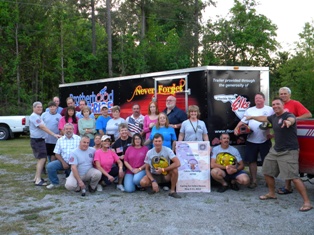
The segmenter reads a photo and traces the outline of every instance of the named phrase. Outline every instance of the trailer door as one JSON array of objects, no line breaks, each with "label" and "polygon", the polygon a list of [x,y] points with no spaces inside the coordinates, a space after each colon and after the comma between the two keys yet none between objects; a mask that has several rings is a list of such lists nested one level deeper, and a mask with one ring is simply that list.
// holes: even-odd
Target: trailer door
[{"label": "trailer door", "polygon": [[188,107],[188,97],[191,93],[190,89],[188,87],[188,74],[181,74],[179,75],[157,77],[153,78],[154,80],[154,100],[159,104],[157,105],[161,108],[160,112],[161,111],[166,107],[166,98],[171,95],[175,96],[177,99],[177,103],[176,105],[181,109],[187,111]]}]

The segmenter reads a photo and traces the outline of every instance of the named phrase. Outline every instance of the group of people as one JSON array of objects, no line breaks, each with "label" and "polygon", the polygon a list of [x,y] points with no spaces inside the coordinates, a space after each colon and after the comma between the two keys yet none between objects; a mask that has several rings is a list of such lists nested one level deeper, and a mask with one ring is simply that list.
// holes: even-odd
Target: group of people
[{"label": "group of people", "polygon": [[[75,115],[76,109],[70,98],[67,99],[67,109],[61,109],[55,99],[48,106],[48,110],[40,116],[42,109],[42,104],[38,102],[33,103],[33,113],[30,118],[31,142],[34,154],[38,161],[34,183],[39,186],[47,185],[48,190],[60,186],[56,171],[64,169],[67,176],[65,187],[69,190],[78,191],[85,195],[87,181],[89,192],[102,191],[103,187],[117,181],[117,189],[128,192],[132,192],[151,187],[150,193],[159,193],[159,185],[170,182],[169,197],[180,198],[175,189],[178,178],[179,159],[175,154],[175,147],[176,141],[209,141],[208,132],[205,124],[200,118],[200,111],[198,106],[194,105],[189,106],[187,114],[176,106],[176,99],[173,95],[166,98],[166,109],[159,113],[157,103],[153,101],[149,103],[147,116],[142,115],[138,104],[132,105],[132,114],[126,120],[120,117],[120,106],[111,107],[111,117],[106,105],[101,105],[101,115],[95,120],[85,101],[80,101],[80,115]],[[217,181],[220,185],[218,192],[224,192],[228,189],[239,190],[238,185],[246,185],[252,189],[257,187],[257,157],[261,156],[263,162],[263,173],[270,192],[260,197],[261,200],[276,199],[274,180],[278,175],[287,180],[285,187],[279,188],[276,193],[283,194],[292,193],[291,180],[305,201],[299,211],[307,211],[312,209],[305,187],[298,174],[298,145],[296,133],[296,119],[311,117],[311,113],[299,102],[290,99],[291,93],[290,88],[284,87],[279,90],[279,96],[272,101],[272,107],[265,105],[265,96],[261,92],[255,95],[255,106],[247,109],[242,120],[238,124],[234,131],[236,136],[239,132],[239,128],[244,124],[248,125],[252,131],[247,137],[245,152],[243,160],[237,149],[229,144],[230,140],[229,134],[223,133],[220,137],[220,145],[213,147],[211,153],[211,175],[213,180]],[[230,154],[234,159],[233,164],[222,165],[218,160],[219,154]],[[41,177],[41,172],[45,164],[47,153],[50,157],[47,166],[48,175],[50,182],[49,186]],[[63,112],[65,121],[61,130],[59,121],[57,130],[56,125],[56,119],[52,118],[53,113]],[[273,132],[260,126],[262,122],[272,123]],[[249,165],[250,176],[244,171],[245,163]],[[271,148],[271,140],[274,136],[276,145]],[[55,139],[55,147],[53,143],[49,139]],[[74,122],[76,118],[77,128]],[[165,190],[169,189],[166,185]]]}]

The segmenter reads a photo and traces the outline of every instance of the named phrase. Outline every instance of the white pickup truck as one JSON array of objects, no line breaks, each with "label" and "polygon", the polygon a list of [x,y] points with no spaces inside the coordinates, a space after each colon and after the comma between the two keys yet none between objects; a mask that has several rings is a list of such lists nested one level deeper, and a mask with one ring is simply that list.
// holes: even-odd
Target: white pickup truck
[{"label": "white pickup truck", "polygon": [[0,140],[6,140],[10,138],[18,137],[22,134],[29,134],[29,116],[0,116]]}]

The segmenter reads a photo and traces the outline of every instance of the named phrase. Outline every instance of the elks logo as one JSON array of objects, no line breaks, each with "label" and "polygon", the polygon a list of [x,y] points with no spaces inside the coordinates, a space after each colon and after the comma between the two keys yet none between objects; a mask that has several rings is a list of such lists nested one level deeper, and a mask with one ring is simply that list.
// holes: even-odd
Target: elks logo
[{"label": "elks logo", "polygon": [[247,98],[243,96],[235,94],[231,95],[219,94],[220,95],[215,95],[214,98],[215,100],[220,101],[224,103],[230,102],[232,111],[234,112],[239,119],[242,119],[245,111],[250,107],[250,103],[251,102],[247,101]]}]

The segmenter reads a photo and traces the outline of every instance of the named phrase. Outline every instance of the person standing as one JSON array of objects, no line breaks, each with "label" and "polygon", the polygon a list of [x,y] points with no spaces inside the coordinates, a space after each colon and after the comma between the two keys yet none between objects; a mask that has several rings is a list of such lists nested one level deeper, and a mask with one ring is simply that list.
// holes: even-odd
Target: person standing
[{"label": "person standing", "polygon": [[[60,102],[60,101],[59,97],[55,96],[54,98],[53,96],[53,101],[56,105],[57,109],[56,107],[56,112],[60,114],[61,114],[61,113],[63,109],[63,108],[59,106]],[[48,106],[45,111],[45,112],[49,112],[49,106]]]},{"label": "person standing", "polygon": [[97,118],[96,123],[96,129],[101,136],[105,135],[106,133],[106,129],[107,123],[111,118],[108,113],[108,106],[106,105],[102,105],[100,109],[101,111],[101,115]]},{"label": "person standing", "polygon": [[[295,115],[296,119],[311,118],[312,116],[311,112],[302,105],[299,101],[293,100],[291,98],[291,92],[290,88],[286,87],[281,87],[279,90],[279,95],[281,99],[282,99],[284,103],[284,107],[285,111],[289,112]],[[282,195],[292,193],[293,191],[291,183],[291,180],[287,180],[286,182],[285,180],[285,186],[281,187],[277,190],[277,193]]]},{"label": "person standing", "polygon": [[48,134],[56,138],[60,138],[61,136],[57,134],[56,134],[47,128],[40,115],[43,111],[43,107],[41,102],[37,101],[33,103],[33,112],[30,116],[29,118],[30,132],[30,144],[33,151],[34,156],[37,160],[36,171],[34,179],[34,182],[36,186],[45,186],[48,184],[41,178],[41,174],[45,165],[47,157],[47,151],[45,142],[45,138],[46,138]]},{"label": "person standing", "polygon": [[110,119],[107,123],[106,130],[106,134],[112,136],[113,138],[112,140],[113,142],[119,138],[119,125],[122,123],[126,123],[125,119],[121,118],[120,115],[120,107],[118,106],[114,106],[111,108],[112,114],[112,119]]},{"label": "person standing", "polygon": [[96,123],[95,119],[90,117],[91,111],[89,107],[88,106],[84,106],[81,111],[83,115],[83,118],[79,119],[78,123],[78,127],[81,138],[83,135],[87,135],[90,139],[90,147],[93,147],[94,145],[94,136],[96,133]]},{"label": "person standing", "polygon": [[102,173],[98,170],[93,167],[95,149],[89,146],[89,136],[83,136],[80,141],[79,147],[72,152],[69,161],[70,166],[71,164],[71,173],[66,180],[65,187],[67,190],[74,191],[82,191],[82,196],[85,196],[86,187],[85,183],[88,183],[89,192],[93,193],[96,192],[96,188],[101,177]]},{"label": "person standing", "polygon": [[143,125],[144,117],[140,112],[140,107],[138,104],[134,104],[132,107],[132,115],[128,117],[127,117],[126,121],[128,125],[128,130],[131,136],[132,136],[136,133],[138,133],[142,134],[143,130]]},{"label": "person standing", "polygon": [[89,116],[90,118],[95,120],[95,118],[94,113],[92,113],[88,105],[87,106],[87,101],[85,100],[80,100],[79,103],[79,109],[81,110],[76,112],[76,116],[79,120],[80,119],[84,117],[83,110],[85,108],[89,108],[90,111]]},{"label": "person standing", "polygon": [[145,135],[145,140],[149,139],[152,128],[154,127],[157,121],[158,117],[159,111],[157,103],[158,102],[152,101],[149,103],[148,112],[148,113],[149,114],[145,115],[143,125],[143,132]]},{"label": "person standing", "polygon": [[[59,134],[58,124],[62,116],[58,113],[57,112],[57,106],[55,102],[52,101],[48,103],[48,107],[49,111],[44,112],[41,116],[43,121],[49,130],[50,130],[56,134]],[[48,160],[48,162],[53,161],[57,158],[55,158],[55,153],[53,152],[57,141],[57,138],[53,136],[50,135],[49,134],[45,140],[47,152]]]},{"label": "person standing", "polygon": [[275,114],[268,116],[246,116],[247,121],[253,119],[262,122],[268,122],[272,124],[275,136],[275,145],[272,147],[264,160],[263,167],[263,172],[269,191],[268,193],[259,197],[262,200],[277,199],[275,192],[275,177],[279,176],[287,181],[291,179],[303,199],[303,204],[300,208],[299,211],[303,212],[311,210],[313,208],[310,201],[304,184],[299,177],[299,147],[297,135],[296,117],[291,113],[284,111],[284,101],[280,98],[274,98],[272,102],[272,107]]},{"label": "person standing", "polygon": [[81,138],[77,135],[74,134],[74,128],[73,124],[69,123],[66,123],[63,130],[64,134],[65,135],[60,138],[59,138],[54,149],[54,152],[57,160],[48,163],[47,168],[48,176],[51,183],[47,187],[47,189],[52,189],[59,186],[59,179],[57,173],[60,170],[64,170],[67,177],[68,176],[70,175],[71,169],[69,164],[70,154],[77,148],[78,148]]},{"label": "person standing", "polygon": [[256,106],[248,108],[245,112],[243,117],[234,130],[234,134],[238,136],[239,127],[243,124],[247,124],[253,132],[247,135],[247,139],[245,145],[245,150],[244,161],[248,162],[251,179],[250,185],[248,187],[252,189],[257,187],[257,164],[258,154],[260,154],[262,162],[263,162],[270,149],[272,144],[271,141],[271,137],[269,129],[265,130],[260,129],[259,127],[262,123],[255,120],[246,121],[245,116],[269,116],[273,114],[273,109],[269,106],[265,105],[265,97],[263,93],[257,93],[255,96],[255,104]]},{"label": "person standing", "polygon": [[63,131],[65,123],[72,123],[74,127],[74,134],[78,134],[78,119],[75,114],[75,108],[72,106],[70,106],[66,108],[66,111],[65,116],[64,116],[60,119],[58,127],[60,131],[61,135],[64,135]]},{"label": "person standing", "polygon": [[201,120],[199,120],[200,116],[200,114],[199,107],[195,105],[191,105],[188,109],[188,120],[186,120],[182,123],[179,136],[178,141],[209,141],[207,128],[206,127],[205,123]]},{"label": "person standing", "polygon": [[173,96],[168,96],[166,100],[166,108],[163,112],[168,116],[170,126],[174,128],[177,136],[179,135],[179,131],[181,127],[182,122],[186,120],[187,120],[187,114],[176,106],[176,98]]},{"label": "person standing", "polygon": [[67,107],[73,106],[71,107],[74,107],[76,112],[79,112],[80,110],[80,108],[79,107],[75,105],[75,102],[73,98],[72,97],[68,97],[66,100],[67,105],[68,106],[64,108],[63,109],[60,114],[62,115],[60,116],[65,116],[66,112],[67,112]]}]

